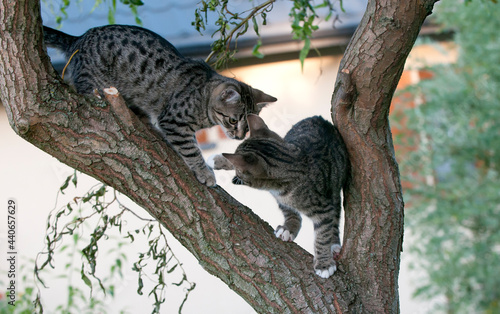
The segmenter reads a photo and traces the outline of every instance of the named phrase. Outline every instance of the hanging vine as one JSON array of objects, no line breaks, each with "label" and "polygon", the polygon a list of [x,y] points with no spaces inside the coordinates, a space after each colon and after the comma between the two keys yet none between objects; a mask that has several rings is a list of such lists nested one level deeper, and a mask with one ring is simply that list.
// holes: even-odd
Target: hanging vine
[{"label": "hanging vine", "polygon": [[[180,262],[170,247],[162,227],[156,220],[141,217],[120,202],[118,193],[104,184],[96,184],[83,197],[77,196],[58,209],[54,209],[48,217],[44,250],[36,257],[34,274],[40,285],[47,287],[41,274],[47,267],[55,268],[56,257],[70,260],[64,267],[67,276],[78,275],[89,290],[88,294],[76,284],[70,283],[68,287],[68,301],[58,309],[68,313],[91,309],[105,311],[104,298],[115,296],[115,279],[123,279],[123,267],[128,264],[138,275],[138,294],[143,295],[145,287],[145,280],[150,280],[148,286],[153,285],[148,294],[154,298],[152,313],[159,313],[161,306],[165,301],[168,284],[184,288],[185,296],[179,308],[180,313],[190,293],[195,287],[195,283],[190,281]],[[145,251],[137,252],[137,261],[131,264],[128,259],[131,255],[122,249],[141,239],[147,242]],[[77,171],[68,176],[58,192],[64,194],[71,184],[77,188]],[[43,312],[41,289],[38,289],[35,305],[38,312]],[[112,237],[114,242],[111,250],[103,251],[100,245]],[[108,271],[104,271],[100,265],[103,259],[114,260]],[[165,277],[175,275],[176,280],[170,284]],[[142,227],[129,229],[138,221],[143,223]],[[101,271],[105,276],[97,275],[99,266]],[[85,234],[90,234],[90,238],[84,238]],[[155,266],[151,273],[151,265]]]}]

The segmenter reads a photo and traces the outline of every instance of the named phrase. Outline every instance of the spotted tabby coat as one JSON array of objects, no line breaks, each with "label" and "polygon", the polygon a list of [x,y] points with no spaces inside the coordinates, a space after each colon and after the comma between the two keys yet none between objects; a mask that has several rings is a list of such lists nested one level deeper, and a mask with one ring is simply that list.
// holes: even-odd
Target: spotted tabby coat
[{"label": "spotted tabby coat", "polygon": [[91,29],[78,38],[44,26],[45,44],[63,51],[68,58],[77,50],[68,67],[68,71],[71,76],[71,82],[79,93],[90,94],[96,89],[101,90],[112,85],[118,89],[129,107],[137,113],[148,116],[152,125],[158,129],[165,139],[182,157],[201,183],[211,186],[215,185],[215,177],[212,170],[204,162],[194,136],[195,131],[219,124],[223,127],[229,137],[243,139],[248,129],[246,119],[248,113],[258,114],[266,103],[275,102],[275,98],[234,79],[219,75],[204,62],[184,57],[169,42],[153,32],[139,27],[122,25],[111,25]]},{"label": "spotted tabby coat", "polygon": [[341,191],[346,181],[349,167],[346,149],[338,130],[330,123],[318,116],[305,119],[293,126],[283,139],[267,127],[262,119],[255,115],[248,115],[250,137],[238,146],[234,154],[224,154],[215,156],[211,161],[214,165],[214,169],[236,169],[236,175],[232,182],[270,191],[277,201],[284,215],[284,223],[275,230],[275,235],[285,241],[293,241],[301,228],[301,213],[313,219],[315,234],[315,258],[314,267],[316,274],[324,278],[331,276],[337,268],[332,254],[340,251],[339,224],[341,208]]}]

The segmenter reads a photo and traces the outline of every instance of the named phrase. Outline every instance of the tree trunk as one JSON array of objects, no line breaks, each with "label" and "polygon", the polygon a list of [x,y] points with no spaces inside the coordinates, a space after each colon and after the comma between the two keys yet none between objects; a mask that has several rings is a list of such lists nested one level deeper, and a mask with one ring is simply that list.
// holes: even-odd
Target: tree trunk
[{"label": "tree trunk", "polygon": [[208,188],[199,184],[185,164],[167,145],[120,102],[106,102],[76,94],[58,78],[50,64],[43,47],[39,0],[0,0],[0,101],[5,106],[12,129],[23,138],[72,167],[90,175],[128,196],[162,223],[199,261],[206,270],[220,278],[258,311],[266,313],[315,312],[343,312],[394,313],[399,311],[397,282],[403,231],[403,203],[398,171],[387,118],[391,98],[403,69],[404,62],[412,46],[425,17],[432,8],[434,1],[370,1],[367,12],[353,38],[343,59],[332,102],[332,116],[347,145],[352,167],[350,183],[345,192],[346,221],[343,246],[337,273],[327,281],[314,275],[311,255],[296,245],[276,240],[271,227],[220,188]]},{"label": "tree trunk", "polygon": [[339,67],[339,72],[332,101],[332,119],[339,129],[347,147],[351,164],[351,180],[344,196],[345,218],[343,252],[342,258],[344,269],[355,285],[362,311],[392,313],[399,311],[398,286],[398,277],[403,238],[404,206],[398,166],[395,157],[388,117],[392,97],[404,68],[404,64],[425,19],[431,12],[435,1],[406,1],[380,0],[369,2],[363,18],[353,36]]}]

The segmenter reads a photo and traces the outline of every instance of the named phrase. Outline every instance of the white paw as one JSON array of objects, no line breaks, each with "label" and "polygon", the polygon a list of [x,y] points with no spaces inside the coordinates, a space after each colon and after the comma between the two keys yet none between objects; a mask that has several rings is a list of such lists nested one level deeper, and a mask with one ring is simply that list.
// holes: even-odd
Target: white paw
[{"label": "white paw", "polygon": [[213,154],[207,158],[206,163],[211,169],[216,170],[234,170],[234,168],[233,164],[222,155],[220,154]]},{"label": "white paw", "polygon": [[282,227],[283,226],[278,226],[276,230],[275,231],[275,236],[286,242],[293,242],[293,241],[295,237],[293,234],[291,234],[289,230]]},{"label": "white paw", "polygon": [[336,267],[335,265],[331,265],[328,269],[315,269],[315,273],[320,277],[326,279],[330,277],[336,271]]},{"label": "white paw", "polygon": [[339,253],[341,250],[341,245],[339,244],[333,244],[331,247],[331,252],[334,253]]}]

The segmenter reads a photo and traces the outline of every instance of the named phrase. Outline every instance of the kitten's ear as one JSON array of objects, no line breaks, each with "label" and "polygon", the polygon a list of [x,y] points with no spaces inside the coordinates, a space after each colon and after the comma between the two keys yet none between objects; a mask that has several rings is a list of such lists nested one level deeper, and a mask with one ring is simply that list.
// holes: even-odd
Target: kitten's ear
[{"label": "kitten's ear", "polygon": [[264,132],[269,129],[262,118],[259,116],[255,114],[248,114],[247,117],[248,126],[250,131],[250,137],[256,137],[260,133]]},{"label": "kitten's ear", "polygon": [[236,104],[240,102],[241,96],[237,91],[232,88],[227,88],[223,90],[220,95],[220,100],[225,103],[228,104]]},{"label": "kitten's ear", "polygon": [[256,89],[252,88],[253,99],[254,99],[256,104],[259,109],[259,111],[269,103],[278,101],[276,100],[278,99],[265,93],[258,89]]},{"label": "kitten's ear", "polygon": [[247,117],[248,126],[250,131],[250,137],[253,138],[269,138],[282,139],[279,135],[268,128],[264,121],[260,116],[253,114],[248,114]]},{"label": "kitten's ear", "polygon": [[253,177],[266,177],[267,173],[265,167],[265,165],[261,164],[256,156],[252,154],[247,153],[239,154],[241,153],[229,154],[223,153],[222,155],[233,164],[235,169],[247,174]]},{"label": "kitten's ear", "polygon": [[249,167],[256,164],[257,163],[257,159],[253,155],[245,154],[239,154],[237,153],[233,154],[223,153],[222,155],[228,160],[237,168],[241,170],[245,170]]}]

